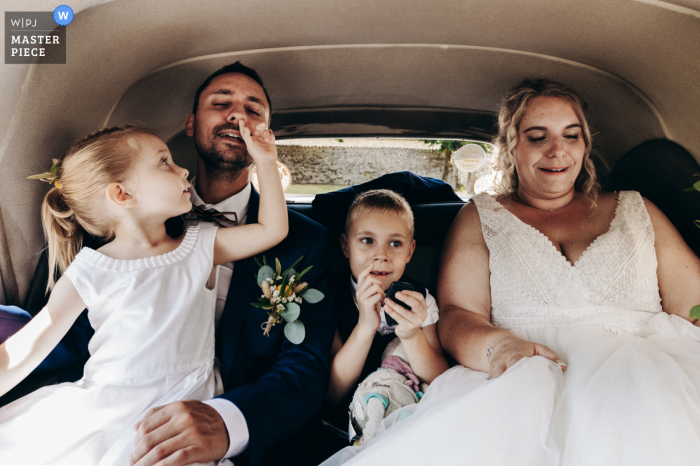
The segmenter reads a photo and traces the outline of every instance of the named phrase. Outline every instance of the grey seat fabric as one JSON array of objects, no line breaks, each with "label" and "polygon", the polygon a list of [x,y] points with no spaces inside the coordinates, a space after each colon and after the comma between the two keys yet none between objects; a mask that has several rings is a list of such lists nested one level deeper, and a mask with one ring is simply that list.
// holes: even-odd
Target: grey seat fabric
[{"label": "grey seat fabric", "polygon": [[693,223],[695,219],[700,219],[700,192],[684,192],[684,189],[689,187],[695,182],[700,181],[700,177],[694,177],[693,174],[700,172],[700,167],[689,152],[679,145],[666,139],[656,139],[641,144],[630,151],[617,163],[603,185],[605,191],[636,190],[655,204],[671,221],[696,255],[700,255],[700,230]]}]

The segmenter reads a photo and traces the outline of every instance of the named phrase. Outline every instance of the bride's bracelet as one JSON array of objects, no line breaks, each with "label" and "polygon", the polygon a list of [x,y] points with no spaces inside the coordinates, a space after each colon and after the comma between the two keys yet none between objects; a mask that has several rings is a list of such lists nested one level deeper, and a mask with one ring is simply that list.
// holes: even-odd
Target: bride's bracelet
[{"label": "bride's bracelet", "polygon": [[492,353],[494,345],[495,345],[503,339],[507,337],[509,335],[504,335],[493,343],[487,347],[486,352],[487,360],[490,360],[490,357]]}]

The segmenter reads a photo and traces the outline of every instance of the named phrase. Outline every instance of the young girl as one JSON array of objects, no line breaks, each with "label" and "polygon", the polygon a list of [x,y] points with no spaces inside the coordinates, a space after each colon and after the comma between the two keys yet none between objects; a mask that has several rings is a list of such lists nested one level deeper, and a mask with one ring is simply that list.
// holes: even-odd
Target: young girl
[{"label": "young girl", "polygon": [[[128,464],[137,423],[150,408],[183,399],[206,400],[219,394],[214,376],[214,292],[205,287],[214,266],[251,256],[278,244],[288,234],[287,213],[276,165],[276,149],[272,132],[263,129],[252,134],[242,121],[239,126],[241,135],[256,165],[261,188],[259,223],[220,230],[207,222],[190,228],[176,240],[166,235],[165,220],[191,210],[188,171],[174,164],[165,142],[142,129],[130,126],[99,131],[75,145],[60,164],[55,186],[47,193],[42,208],[42,218],[49,247],[51,296],[44,310],[0,347],[0,395],[6,392],[28,375],[62,338],[85,307],[95,332],[89,344],[90,354],[81,381],[45,387],[0,409],[0,464]],[[83,231],[112,241],[97,250],[81,247]],[[64,273],[54,284],[55,271]]]}]

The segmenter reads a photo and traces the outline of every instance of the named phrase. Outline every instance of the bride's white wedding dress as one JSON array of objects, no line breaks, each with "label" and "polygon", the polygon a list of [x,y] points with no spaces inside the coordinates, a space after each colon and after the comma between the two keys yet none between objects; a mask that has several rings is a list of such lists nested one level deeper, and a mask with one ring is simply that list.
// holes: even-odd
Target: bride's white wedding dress
[{"label": "bride's white wedding dress", "polygon": [[666,314],[661,307],[657,278],[653,228],[640,194],[621,191],[615,216],[608,231],[596,239],[573,266],[542,233],[520,220],[485,193],[474,198],[480,216],[484,237],[490,252],[492,322],[526,340],[542,343],[558,353],[569,366],[564,374],[555,363],[542,357],[524,358],[497,379],[487,380],[487,375],[457,365],[435,380],[420,403],[387,417],[378,437],[365,448],[346,448],[327,462],[334,465],[350,460],[350,464],[531,465],[700,465],[700,329],[679,317]]}]

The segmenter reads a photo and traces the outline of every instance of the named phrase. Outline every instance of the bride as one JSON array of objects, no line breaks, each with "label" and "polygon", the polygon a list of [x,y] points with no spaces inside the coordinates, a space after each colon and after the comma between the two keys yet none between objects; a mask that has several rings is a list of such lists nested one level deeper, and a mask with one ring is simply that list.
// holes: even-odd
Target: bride
[{"label": "bride", "polygon": [[438,292],[441,314],[438,329],[442,346],[460,363],[435,380],[420,403],[396,412],[385,420],[380,434],[366,449],[346,448],[327,463],[375,464],[574,465],[698,465],[700,448],[700,330],[689,316],[690,307],[700,303],[700,262],[667,219],[655,206],[635,192],[599,194],[591,155],[591,135],[578,94],[560,83],[541,79],[523,81],[506,95],[499,116],[499,167],[504,175],[499,197],[480,194],[461,210],[450,230],[444,249]]}]

